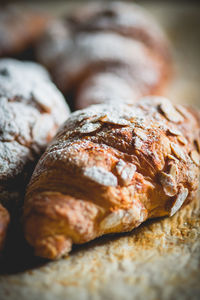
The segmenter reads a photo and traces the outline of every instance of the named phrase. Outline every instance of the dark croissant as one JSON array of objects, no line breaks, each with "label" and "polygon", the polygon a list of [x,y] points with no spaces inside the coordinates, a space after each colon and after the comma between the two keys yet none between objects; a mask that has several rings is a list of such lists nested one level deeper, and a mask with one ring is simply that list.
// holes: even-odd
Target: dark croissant
[{"label": "dark croissant", "polygon": [[142,96],[152,94],[161,95],[171,73],[171,62],[168,43],[162,31],[158,25],[145,10],[135,4],[118,2],[110,2],[96,2],[87,4],[80,7],[65,18],[55,21],[50,25],[42,39],[38,48],[38,60],[44,64],[50,70],[57,85],[66,96],[71,99],[74,107],[80,109],[96,103],[133,103]]},{"label": "dark croissant", "polygon": [[200,131],[199,120],[193,110],[180,105],[173,105],[165,98],[156,98],[148,97],[131,106],[123,105],[114,106],[110,105],[95,105],[83,110],[73,113],[58,132],[54,140],[38,162],[27,190],[24,209],[24,226],[25,236],[29,243],[34,247],[36,255],[52,259],[57,258],[69,252],[73,244],[81,244],[104,234],[129,231],[136,227],[149,218],[174,215],[181,206],[189,202],[195,197],[198,186],[200,155]]}]

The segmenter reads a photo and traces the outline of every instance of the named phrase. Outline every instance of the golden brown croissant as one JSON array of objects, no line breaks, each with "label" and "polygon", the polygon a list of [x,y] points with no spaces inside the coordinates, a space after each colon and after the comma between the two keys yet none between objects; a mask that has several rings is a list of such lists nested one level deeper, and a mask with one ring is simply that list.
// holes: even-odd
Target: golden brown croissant
[{"label": "golden brown croissant", "polygon": [[38,48],[38,59],[51,70],[55,82],[68,99],[71,98],[74,108],[83,108],[92,104],[101,103],[119,102],[132,103],[141,96],[153,94],[161,94],[171,72],[171,67],[168,43],[161,29],[146,11],[135,4],[118,2],[96,2],[87,4],[73,12],[68,16],[51,24],[44,35]]},{"label": "golden brown croissant", "polygon": [[[37,64],[28,62],[22,62],[12,59],[1,59],[0,62],[0,203],[7,208],[11,215],[11,221],[13,216],[17,214],[18,208],[22,205],[25,189],[37,161],[45,149],[47,144],[54,135],[58,128],[68,117],[69,111],[64,98],[51,81],[48,74],[45,69]],[[4,212],[0,217],[1,230],[6,230],[7,226],[7,219]]]},{"label": "golden brown croissant", "polygon": [[180,105],[173,106],[170,101],[164,98],[148,97],[131,106],[123,105],[116,106],[110,105],[95,105],[83,110],[73,113],[60,129],[54,140],[38,162],[27,190],[24,209],[24,224],[25,236],[28,241],[35,249],[36,255],[52,259],[57,258],[69,252],[73,243],[78,244],[86,242],[104,234],[129,231],[136,227],[149,218],[165,216],[172,216],[183,204],[187,203],[195,197],[198,186],[200,155],[200,127],[196,115],[192,110]]}]

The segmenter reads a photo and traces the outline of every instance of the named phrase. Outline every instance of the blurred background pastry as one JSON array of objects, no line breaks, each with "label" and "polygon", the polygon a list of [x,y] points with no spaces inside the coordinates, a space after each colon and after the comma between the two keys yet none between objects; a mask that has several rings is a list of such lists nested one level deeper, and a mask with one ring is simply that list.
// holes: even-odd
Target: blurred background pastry
[{"label": "blurred background pastry", "polygon": [[[62,95],[51,81],[47,72],[42,66],[32,62],[23,62],[12,59],[0,59],[0,203],[8,210],[11,215],[11,221],[16,218],[18,223],[20,223],[20,215],[19,211],[23,203],[25,189],[32,172],[37,161],[56,132],[58,127],[66,120],[69,114],[69,110],[64,98]],[[4,217],[5,222],[8,222]],[[8,227],[4,226],[5,230]]]},{"label": "blurred background pastry", "polygon": [[39,38],[43,32],[50,18],[46,13],[43,13],[36,9],[22,9],[16,5],[8,4],[0,4],[0,57],[15,57],[24,59],[26,58],[30,59],[34,57],[34,47]]},{"label": "blurred background pastry", "polygon": [[97,103],[118,103],[122,102],[131,104],[142,96],[152,94],[161,95],[171,75],[171,60],[168,42],[161,28],[151,16],[143,9],[134,3],[110,2],[93,2],[83,5],[61,19],[55,20],[49,25],[38,47],[37,56],[39,61],[49,69],[55,82],[70,102],[73,109],[79,109]]}]

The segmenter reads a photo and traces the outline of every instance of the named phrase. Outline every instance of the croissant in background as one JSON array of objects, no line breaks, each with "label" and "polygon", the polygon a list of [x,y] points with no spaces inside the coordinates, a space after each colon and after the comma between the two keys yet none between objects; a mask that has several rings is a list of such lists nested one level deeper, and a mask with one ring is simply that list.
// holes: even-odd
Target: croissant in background
[{"label": "croissant in background", "polygon": [[51,72],[55,82],[68,99],[71,99],[72,105],[75,109],[83,108],[95,103],[132,103],[140,98],[141,96],[154,94],[161,95],[171,73],[171,62],[168,43],[160,27],[145,10],[135,4],[118,2],[93,2],[82,6],[63,19],[55,21],[50,24],[39,44],[37,51],[38,60],[48,68]]},{"label": "croissant in background", "polygon": [[23,8],[20,8],[15,5],[7,4],[0,4],[0,57],[16,56],[26,56],[32,54],[31,50],[35,45],[39,38],[42,34],[50,19],[48,16],[43,13],[36,11],[27,10],[23,11]]},{"label": "croissant in background", "polygon": [[174,106],[165,98],[148,97],[131,106],[125,105],[95,105],[83,110],[73,113],[59,130],[55,138],[39,161],[34,172],[27,190],[24,208],[24,226],[25,236],[29,243],[34,247],[36,255],[51,259],[55,259],[69,252],[73,244],[81,244],[104,234],[129,231],[136,227],[149,218],[174,215],[179,208],[193,199],[196,195],[198,186],[200,155],[200,125],[197,113],[186,107],[179,105]]},{"label": "croissant in background", "polygon": [[[18,212],[23,202],[25,189],[37,161],[45,149],[47,144],[55,134],[57,129],[67,118],[69,114],[69,110],[64,98],[51,81],[48,74],[45,69],[37,64],[29,62],[22,62],[12,59],[1,59],[0,62],[0,203],[8,210],[11,215],[11,220],[16,216],[19,224]],[[9,219],[8,212],[0,205],[0,248],[1,250]]]}]

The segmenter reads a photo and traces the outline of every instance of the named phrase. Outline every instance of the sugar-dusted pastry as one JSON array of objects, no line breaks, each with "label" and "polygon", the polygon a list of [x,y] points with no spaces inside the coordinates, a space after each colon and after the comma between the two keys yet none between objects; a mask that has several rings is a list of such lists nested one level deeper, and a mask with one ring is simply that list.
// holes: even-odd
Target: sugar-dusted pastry
[{"label": "sugar-dusted pastry", "polygon": [[49,20],[48,16],[38,11],[33,11],[26,9],[20,8],[15,5],[7,4],[0,4],[0,57],[16,56],[23,53],[31,48],[36,42],[39,38],[43,32]]},{"label": "sugar-dusted pastry", "polygon": [[69,252],[73,244],[81,244],[104,234],[129,231],[138,226],[147,219],[151,218],[174,215],[182,205],[192,200],[196,195],[198,185],[200,158],[200,125],[199,120],[193,110],[180,105],[172,105],[170,101],[164,98],[148,97],[131,106],[123,105],[95,105],[83,110],[73,113],[60,129],[55,138],[39,161],[34,172],[27,190],[24,208],[24,230],[27,241],[34,247],[36,255],[51,259],[55,259]]},{"label": "sugar-dusted pastry", "polygon": [[[11,215],[11,220],[17,209],[22,204],[26,185],[38,159],[45,149],[48,142],[51,140],[60,124],[67,119],[69,112],[67,105],[63,97],[51,81],[48,74],[45,69],[37,64],[29,62],[22,62],[11,59],[1,59],[0,62],[0,203],[7,208]],[[2,230],[6,228],[7,219],[4,212],[0,216],[0,226]],[[5,221],[5,226],[1,224]]]},{"label": "sugar-dusted pastry", "polygon": [[171,73],[171,62],[168,42],[160,27],[145,10],[135,4],[119,2],[99,2],[86,3],[64,18],[53,22],[46,31],[38,47],[38,57],[39,61],[49,68],[57,85],[68,98],[71,98],[72,104],[75,108],[83,108],[95,103],[132,103],[137,100],[142,96],[152,94],[161,95]]}]

